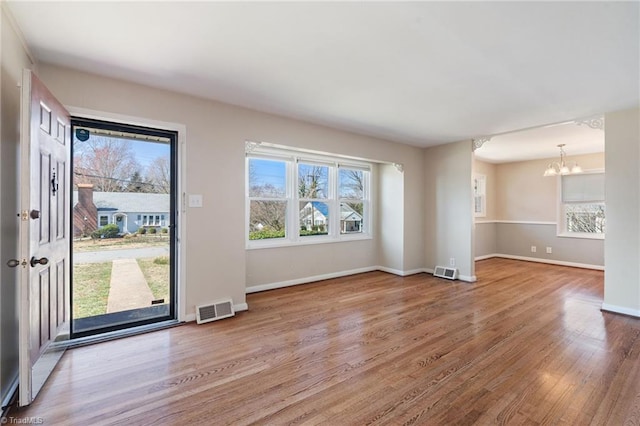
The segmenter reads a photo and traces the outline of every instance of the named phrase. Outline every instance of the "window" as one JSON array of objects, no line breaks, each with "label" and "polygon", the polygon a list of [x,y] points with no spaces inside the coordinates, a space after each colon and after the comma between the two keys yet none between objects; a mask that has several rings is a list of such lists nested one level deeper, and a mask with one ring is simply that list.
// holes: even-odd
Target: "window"
[{"label": "window", "polygon": [[561,220],[559,221],[560,235],[591,238],[602,238],[605,233],[606,223],[604,189],[604,182],[605,176],[602,172],[561,176]]},{"label": "window", "polygon": [[107,225],[108,223],[108,216],[102,215],[100,215],[99,218],[99,226],[102,227]]},{"label": "window", "polygon": [[280,245],[326,241],[333,241],[369,235],[369,184],[371,167],[368,163],[350,162],[332,157],[267,147],[247,153],[247,222],[249,246]]},{"label": "window", "polygon": [[475,217],[486,217],[486,175],[476,174],[475,173],[473,181],[474,201],[474,213]]},{"label": "window", "polygon": [[358,233],[362,233],[365,209],[365,183],[368,173],[367,169],[362,169],[346,166],[341,166],[338,172],[338,192],[340,207],[340,234]]}]

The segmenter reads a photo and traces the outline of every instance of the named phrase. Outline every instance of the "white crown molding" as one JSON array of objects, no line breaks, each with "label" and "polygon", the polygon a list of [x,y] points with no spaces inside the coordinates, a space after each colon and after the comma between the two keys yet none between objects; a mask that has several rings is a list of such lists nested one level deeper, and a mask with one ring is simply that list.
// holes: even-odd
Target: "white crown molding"
[{"label": "white crown molding", "polygon": [[261,142],[247,141],[249,140],[245,141],[245,153],[251,153],[257,149],[261,144]]},{"label": "white crown molding", "polygon": [[604,119],[601,115],[596,117],[587,118],[585,119],[575,120],[575,124],[580,125],[578,126],[585,125],[593,129],[600,130],[604,130]]},{"label": "white crown molding", "polygon": [[485,143],[491,140],[491,136],[482,136],[484,137],[480,137],[472,139],[473,144],[472,147],[473,151],[474,151],[482,147],[484,143]]}]

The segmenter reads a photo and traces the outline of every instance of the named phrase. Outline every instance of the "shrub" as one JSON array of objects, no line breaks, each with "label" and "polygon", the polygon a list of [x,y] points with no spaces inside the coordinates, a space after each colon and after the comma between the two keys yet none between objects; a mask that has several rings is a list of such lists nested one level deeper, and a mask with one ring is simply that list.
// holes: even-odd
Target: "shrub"
[{"label": "shrub", "polygon": [[161,228],[161,233],[166,234],[168,233],[169,229],[167,228]]},{"label": "shrub", "polygon": [[147,229],[143,227],[139,227],[141,228],[138,228],[137,233],[142,235],[146,234]]},{"label": "shrub", "polygon": [[149,228],[149,233],[152,234],[156,234],[157,230],[156,228]]},{"label": "shrub", "polygon": [[114,224],[108,224],[96,230],[91,233],[91,239],[100,239],[117,238],[119,235],[119,229],[118,225]]},{"label": "shrub", "polygon": [[254,231],[250,232],[249,237],[250,240],[255,240],[275,238],[285,238],[285,230],[274,230],[265,228],[259,231]]},{"label": "shrub", "polygon": [[300,231],[300,236],[319,235],[328,235],[328,232],[326,231],[312,230],[309,231],[305,229]]}]

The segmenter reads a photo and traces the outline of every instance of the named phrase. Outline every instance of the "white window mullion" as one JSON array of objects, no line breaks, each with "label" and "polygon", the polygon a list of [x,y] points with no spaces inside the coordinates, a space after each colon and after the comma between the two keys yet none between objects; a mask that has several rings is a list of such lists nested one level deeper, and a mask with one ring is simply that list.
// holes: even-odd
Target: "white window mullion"
[{"label": "white window mullion", "polygon": [[288,220],[289,218],[288,227],[288,239],[293,242],[299,241],[300,224],[299,226],[299,205],[297,184],[298,180],[297,160],[295,157],[293,160],[288,162],[287,167],[288,193],[288,203],[289,209]]},{"label": "white window mullion", "polygon": [[329,166],[328,183],[328,198],[327,203],[329,207],[329,236],[333,239],[337,239],[339,235],[339,206],[336,205],[337,201],[337,180],[337,164],[332,162]]}]

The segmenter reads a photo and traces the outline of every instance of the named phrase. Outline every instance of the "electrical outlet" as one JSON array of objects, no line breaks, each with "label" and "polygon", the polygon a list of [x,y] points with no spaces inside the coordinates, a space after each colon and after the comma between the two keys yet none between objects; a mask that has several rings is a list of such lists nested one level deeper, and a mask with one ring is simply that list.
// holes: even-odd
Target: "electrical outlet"
[{"label": "electrical outlet", "polygon": [[450,266],[454,267],[455,265],[455,258],[450,258]]},{"label": "electrical outlet", "polygon": [[537,249],[537,247],[535,246],[531,246],[531,251],[532,253],[536,253]]},{"label": "electrical outlet", "polygon": [[552,247],[546,247],[546,252],[547,254],[551,254],[552,252]]}]

